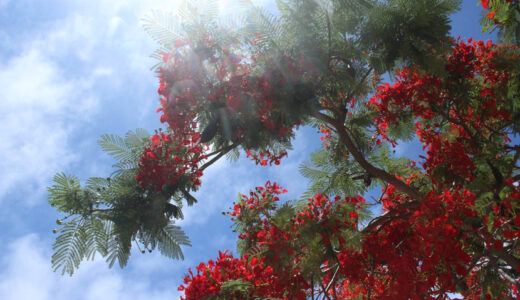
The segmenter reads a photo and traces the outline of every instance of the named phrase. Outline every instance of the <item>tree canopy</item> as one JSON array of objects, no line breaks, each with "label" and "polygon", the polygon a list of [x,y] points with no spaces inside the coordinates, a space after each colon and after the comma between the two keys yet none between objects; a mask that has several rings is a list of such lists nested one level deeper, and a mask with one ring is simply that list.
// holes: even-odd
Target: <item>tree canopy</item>
[{"label": "tree canopy", "polygon": [[[279,195],[287,191],[270,180],[240,196],[229,213],[239,238],[236,258],[228,251],[190,271],[180,288],[188,299],[252,299],[445,299],[456,293],[470,299],[518,298],[520,271],[520,149],[518,134],[520,123],[520,53],[518,49],[520,26],[520,3],[515,0],[493,0],[480,3],[487,10],[482,19],[483,30],[498,30],[501,43],[457,39],[450,36],[450,15],[458,9],[459,0],[326,0],[278,0],[276,15],[245,1],[239,16],[219,19],[215,3],[182,3],[179,15],[171,16],[157,12],[144,19],[144,29],[163,47],[156,52],[160,119],[165,127],[150,135],[141,128],[122,137],[104,134],[98,144],[116,160],[114,173],[106,178],[90,178],[83,187],[77,177],[59,172],[49,190],[49,202],[66,216],[60,220],[53,261],[56,270],[71,274],[82,260],[100,252],[110,265],[125,266],[133,243],[143,251],[157,249],[170,258],[183,258],[181,246],[190,246],[189,238],[172,222],[183,217],[182,204],[193,205],[198,201],[193,195],[203,181],[203,171],[225,155],[236,157],[242,151],[259,166],[282,164],[298,126],[314,126],[322,135],[322,147],[301,165],[301,173],[312,181],[300,200],[279,203]],[[396,156],[391,149],[414,138],[423,144],[424,153],[419,160]],[[381,190],[378,199],[364,199],[369,190]],[[374,214],[374,208],[382,208],[383,214]]]}]

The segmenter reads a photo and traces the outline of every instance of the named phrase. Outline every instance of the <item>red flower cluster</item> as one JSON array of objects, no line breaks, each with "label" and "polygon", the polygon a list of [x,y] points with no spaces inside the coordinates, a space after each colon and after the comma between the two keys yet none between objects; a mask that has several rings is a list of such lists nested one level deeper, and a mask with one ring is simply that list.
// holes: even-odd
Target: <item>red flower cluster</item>
[{"label": "red flower cluster", "polygon": [[[467,43],[459,41],[450,54],[445,57],[447,76],[442,79],[428,75],[419,75],[410,69],[404,69],[398,72],[396,82],[391,86],[387,84],[379,87],[376,94],[370,99],[370,103],[376,108],[379,114],[375,119],[377,130],[381,137],[394,145],[397,143],[386,135],[388,126],[396,126],[403,121],[402,116],[412,114],[416,121],[417,134],[428,154],[423,164],[427,174],[437,177],[443,174],[444,179],[461,178],[469,181],[475,176],[471,173],[474,171],[473,157],[480,154],[486,146],[485,140],[496,139],[495,133],[507,126],[511,120],[508,110],[510,103],[506,101],[503,92],[510,76],[508,72],[497,69],[497,63],[511,52],[510,60],[518,60],[518,55],[512,53],[513,48],[471,40]],[[449,122],[449,127],[437,120],[443,118]],[[501,134],[504,143],[508,140],[507,135]]]},{"label": "red flower cluster", "polygon": [[[310,71],[304,71],[309,65],[302,56],[299,61],[287,56],[277,58],[265,57],[260,54],[254,54],[247,58],[234,54],[232,47],[222,47],[209,35],[198,40],[178,42],[176,47],[169,53],[164,53],[163,64],[159,71],[160,84],[158,92],[161,96],[161,106],[157,111],[162,113],[161,122],[167,123],[176,138],[190,137],[196,133],[197,123],[203,120],[212,131],[210,142],[214,135],[219,135],[229,141],[241,144],[244,149],[258,149],[273,140],[285,141],[292,136],[294,127],[299,125],[306,116],[301,109],[307,107],[302,101],[310,101],[312,95],[303,93],[306,80],[310,78]],[[278,164],[281,158],[286,155],[285,150],[275,154],[264,151],[263,155],[268,157],[255,160],[265,166],[268,162]]]},{"label": "red flower cluster", "polygon": [[[507,149],[510,141],[507,128],[513,126],[510,111],[514,111],[506,90],[512,75],[500,66],[505,62],[513,64],[519,62],[517,48],[470,40],[466,43],[460,41],[445,58],[446,77],[439,78],[428,75],[419,75],[412,69],[400,70],[395,84],[381,86],[369,101],[379,113],[375,120],[377,129],[382,139],[395,143],[387,134],[388,126],[396,126],[405,121],[404,116],[412,115],[417,134],[427,152],[422,165],[434,190],[428,193],[425,201],[418,203],[396,192],[394,187],[389,186],[381,200],[384,207],[393,213],[387,222],[365,238],[362,251],[341,253],[347,262],[345,269],[355,270],[344,274],[352,285],[358,287],[365,282],[372,282],[364,287],[382,287],[380,296],[413,298],[429,294],[434,298],[457,290],[455,278],[464,278],[458,283],[471,287],[462,294],[474,300],[488,292],[482,290],[482,282],[477,278],[488,262],[479,258],[471,241],[483,239],[487,251],[502,251],[506,242],[519,236],[518,228],[514,221],[520,211],[510,204],[518,199],[518,186],[512,184],[510,179],[506,179],[508,192],[499,197],[495,195],[496,203],[491,212],[478,213],[475,205],[476,195],[463,188],[464,184],[470,186],[476,177],[476,164],[485,161],[490,168],[506,162]],[[372,279],[370,275],[359,277],[351,274],[370,274],[370,272],[379,274]],[[409,177],[406,184],[413,184],[414,179]],[[500,174],[494,179],[501,185]],[[388,290],[399,293],[393,296]],[[436,285],[435,293],[430,289]]]},{"label": "red flower cluster", "polygon": [[[308,201],[308,205],[299,211],[283,225],[273,216],[277,208],[278,195],[287,192],[275,183],[267,182],[265,186],[258,187],[247,196],[242,194],[240,200],[229,214],[237,225],[241,229],[239,237],[247,246],[246,252],[256,249],[254,253],[258,253],[252,258],[245,254],[241,259],[234,259],[236,269],[221,271],[226,280],[241,278],[254,284],[250,296],[275,297],[283,299],[306,299],[312,293],[311,284],[306,276],[302,273],[302,269],[315,253],[325,253],[334,247],[345,247],[347,232],[351,232],[357,228],[358,218],[356,210],[361,208],[365,201],[362,197],[337,197],[330,199],[324,195],[318,195]],[[185,281],[186,286],[181,286],[180,290],[185,290],[185,296],[192,295],[187,292],[197,290],[202,296],[219,295],[221,291],[222,280],[208,280],[209,274],[216,274],[214,263],[209,261],[209,268],[203,264],[200,272],[195,276],[190,274]],[[276,284],[273,284],[272,277],[260,275],[253,282],[244,271],[252,261],[258,262],[257,268],[272,271],[276,276]],[[322,256],[316,267],[329,265],[327,256]],[[260,290],[267,285],[271,286],[268,290]],[[325,285],[331,279],[329,275],[324,282]],[[242,275],[234,277],[239,269]],[[202,270],[211,270],[205,274]]]},{"label": "red flower cluster", "polygon": [[331,129],[323,125],[320,125],[320,133],[324,136],[320,137],[320,138],[324,145],[327,149],[330,147],[330,144],[333,140],[332,132]]},{"label": "red flower cluster", "polygon": [[[466,298],[519,296],[514,286],[502,295],[491,295],[484,285],[482,275],[490,268],[494,268],[491,258],[496,253],[506,253],[520,238],[520,189],[517,177],[504,172],[504,179],[495,168],[511,164],[509,129],[513,126],[515,109],[508,93],[511,78],[517,75],[501,66],[517,64],[520,59],[516,48],[471,41],[459,42],[445,58],[445,74],[441,77],[421,75],[412,68],[398,71],[396,83],[379,86],[369,105],[378,112],[375,122],[377,137],[397,145],[387,128],[406,122],[413,126],[426,151],[422,164],[424,171],[415,168],[415,162],[409,162],[413,173],[406,178],[394,175],[408,186],[422,186],[424,199],[412,199],[392,185],[386,186],[380,199],[384,214],[365,227],[359,228],[359,217],[365,201],[362,197],[330,197],[318,195],[308,201],[308,205],[285,216],[285,222],[279,221],[278,194],[286,191],[270,182],[247,195],[243,194],[231,213],[246,253],[255,251],[255,266],[274,272],[278,284],[286,291],[279,294],[278,287],[266,292],[263,297],[276,295],[281,298],[304,299],[314,293],[314,287],[321,286],[321,291],[335,299],[369,297],[375,299],[442,299],[455,292],[462,293]],[[205,295],[219,295],[222,284],[213,285],[211,279],[209,286],[195,285],[193,274],[182,288],[197,290]],[[496,182],[490,191],[483,190],[475,179],[482,178],[485,171]],[[252,283],[252,291],[259,289],[273,278],[261,276],[253,283],[245,272],[239,277]],[[240,259],[234,259],[237,269],[247,269],[252,257],[245,255]],[[269,157],[247,153],[265,166]],[[329,141],[330,131],[322,126],[325,141]],[[216,267],[204,265],[210,275]],[[223,273],[237,274],[235,269]],[[519,267],[513,272],[520,273]]]},{"label": "red flower cluster", "polygon": [[[305,299],[303,298],[291,298],[295,295],[286,289],[286,287],[280,284],[279,274],[275,272],[273,268],[264,264],[262,258],[252,257],[245,255],[241,259],[235,258],[226,251],[220,253],[216,261],[210,260],[207,264],[201,263],[196,269],[198,273],[195,274],[189,269],[189,275],[185,277],[184,284],[177,289],[184,292],[184,297],[180,297],[187,300],[200,299],[209,296],[225,296],[229,299],[249,299],[255,297],[269,297],[285,299]],[[238,292],[222,295],[222,288],[223,284],[232,280],[240,280],[251,284],[251,287],[245,295]]]},{"label": "red flower cluster", "polygon": [[251,246],[264,247],[265,251],[252,257],[246,254],[239,259],[221,253],[217,263],[210,261],[206,264],[199,265],[197,275],[190,274],[184,281],[185,286],[181,286],[178,290],[185,291],[186,299],[199,299],[203,296],[220,295],[223,282],[230,280],[239,279],[250,282],[253,286],[248,295],[242,295],[243,299],[254,297],[271,297],[283,299],[306,299],[306,290],[310,287],[301,275],[297,266],[282,263],[280,255],[286,258],[294,254],[294,249],[289,246],[292,237],[275,225],[268,222],[279,198],[275,195],[287,192],[275,183],[268,182],[263,186],[257,187],[255,192],[251,191],[250,196],[242,195],[240,203],[235,205],[233,211],[228,214],[239,220],[246,220],[248,228],[240,235],[240,239],[247,240]]},{"label": "red flower cluster", "polygon": [[197,137],[190,140],[175,140],[171,135],[160,133],[153,136],[150,143],[144,149],[139,165],[139,170],[136,179],[143,188],[154,187],[157,191],[161,191],[165,185],[174,185],[180,180],[186,180],[188,184],[197,187],[201,184],[199,179],[202,175],[198,165],[201,160],[207,158],[202,153],[202,148],[197,143]]},{"label": "red flower cluster", "polygon": [[[489,8],[489,4],[490,0],[481,0],[481,4],[483,7],[483,8],[487,9]],[[515,0],[505,0],[506,3],[511,3]],[[494,1],[498,1],[500,0],[496,0]]]},{"label": "red flower cluster", "polygon": [[[430,191],[425,202],[421,203],[419,208],[402,205],[393,219],[389,218],[388,223],[367,235],[362,243],[362,250],[353,250],[343,249],[339,256],[342,266],[341,270],[353,288],[349,293],[354,293],[356,288],[361,295],[371,292],[376,299],[415,299],[430,294],[430,299],[436,299],[456,290],[453,281],[454,274],[462,276],[466,275],[468,271],[465,266],[470,262],[471,258],[464,250],[466,246],[461,241],[463,221],[476,215],[472,208],[476,196],[466,191],[445,192],[438,194]],[[394,203],[399,196],[394,189],[387,189],[382,203]]]},{"label": "red flower cluster", "polygon": [[246,150],[247,156],[247,157],[252,159],[257,165],[259,164],[262,166],[272,165],[274,163],[275,165],[279,165],[281,161],[281,159],[285,156],[287,156],[287,152],[284,150],[278,152],[276,151],[272,151],[268,150],[264,151],[258,151],[258,153],[254,153],[254,152],[250,150]]},{"label": "red flower cluster", "polygon": [[482,5],[484,9],[489,10],[486,14],[486,15],[489,19],[493,20],[495,25],[500,25],[501,23],[500,19],[495,19],[495,18],[497,11],[501,10],[502,6],[507,3],[509,4],[514,2],[514,0],[494,0],[494,1],[490,3],[490,0],[481,0],[481,5]]},{"label": "red flower cluster", "polygon": [[[309,259],[320,260],[314,263],[323,271],[322,276],[317,278],[323,286],[331,285],[327,293],[331,298],[340,299],[370,296],[374,299],[424,299],[438,299],[459,291],[457,284],[468,285],[463,296],[477,300],[483,290],[478,279],[479,270],[486,267],[487,260],[476,261],[468,252],[473,246],[474,236],[484,236],[489,251],[501,250],[507,242],[520,237],[520,211],[511,210],[511,204],[520,202],[520,188],[512,179],[506,179],[509,191],[506,195],[506,201],[494,208],[494,224],[476,228],[473,224],[480,216],[474,211],[476,195],[460,187],[427,193],[425,201],[416,204],[395,190],[394,186],[387,187],[381,200],[385,209],[394,213],[386,222],[366,234],[358,248],[347,242],[358,229],[358,210],[363,208],[365,201],[362,197],[336,197],[331,199],[324,195],[317,195],[283,225],[275,219],[279,194],[287,192],[276,184],[268,182],[264,187],[258,187],[247,196],[243,195],[230,214],[240,229],[239,237],[247,247],[245,252],[254,251],[255,257],[245,255],[239,260],[222,254],[217,263],[200,264],[197,275],[190,274],[180,288],[190,300],[201,296],[220,295],[222,284],[229,280],[240,279],[251,283],[250,294],[241,297],[277,297],[283,299],[307,299],[313,291],[312,285],[317,283],[308,273],[304,273],[301,268],[308,268]],[[410,184],[418,177],[413,176],[404,180]],[[333,261],[327,254],[330,250],[336,253]],[[503,239],[497,238],[496,231],[503,233]],[[262,289],[268,284],[272,288],[268,290]],[[453,278],[463,278],[458,282]]]}]

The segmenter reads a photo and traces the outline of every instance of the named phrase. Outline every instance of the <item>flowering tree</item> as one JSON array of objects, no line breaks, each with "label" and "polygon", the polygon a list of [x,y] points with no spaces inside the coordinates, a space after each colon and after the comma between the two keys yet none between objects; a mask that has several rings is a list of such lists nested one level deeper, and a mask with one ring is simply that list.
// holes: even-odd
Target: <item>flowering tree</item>
[{"label": "flowering tree", "polygon": [[[448,15],[457,8],[457,1],[300,1],[278,1],[278,16],[257,8],[244,11],[245,17],[230,27],[215,19],[211,10],[197,11],[196,6],[184,5],[187,20],[174,30],[161,14],[147,18],[145,28],[166,48],[157,52],[160,104],[157,111],[166,128],[151,136],[140,130],[125,137],[103,136],[100,145],[117,159],[116,172],[109,178],[93,178],[82,188],[76,178],[59,173],[49,191],[50,203],[69,215],[61,221],[54,259],[56,268],[71,273],[83,258],[99,251],[111,263],[126,264],[132,242],[150,251],[157,247],[165,255],[182,258],[181,245],[190,245],[186,236],[170,221],[182,217],[182,202],[196,203],[191,193],[199,187],[204,170],[227,153],[243,150],[257,165],[280,165],[298,125],[313,125],[323,134],[321,148],[301,170],[312,182],[304,201],[279,203],[279,195],[287,191],[271,181],[241,196],[229,213],[239,237],[236,258],[228,251],[221,252],[216,260],[201,264],[187,275],[180,289],[187,299],[273,298],[278,299],[444,299],[457,292],[470,299],[518,297],[520,270],[520,178],[518,132],[520,124],[520,53],[516,46],[450,39]],[[424,155],[417,161],[392,155],[392,148],[414,138],[423,143]],[[382,190],[378,199],[367,200],[362,196],[371,190]],[[391,83],[383,83],[382,74],[393,73]],[[382,208],[382,214],[375,214],[373,207]]]},{"label": "flowering tree", "polygon": [[498,29],[499,35],[509,42],[519,45],[520,43],[520,2],[516,0],[482,0],[480,2],[483,8],[487,10],[486,15],[482,19],[483,30],[485,31]]}]

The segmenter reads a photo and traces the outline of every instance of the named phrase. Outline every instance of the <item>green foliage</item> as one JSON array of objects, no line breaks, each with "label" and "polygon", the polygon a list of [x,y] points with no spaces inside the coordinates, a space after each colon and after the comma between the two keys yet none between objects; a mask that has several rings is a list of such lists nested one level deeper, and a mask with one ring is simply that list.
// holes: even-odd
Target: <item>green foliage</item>
[{"label": "green foliage", "polygon": [[67,175],[64,173],[59,173],[54,176],[53,180],[55,183],[54,185],[48,188],[49,196],[48,194],[48,199],[51,206],[57,208],[60,212],[78,211],[82,211],[84,206],[81,200],[82,200],[81,193],[82,193],[79,180],[76,176],[71,175]]},{"label": "green foliage", "polygon": [[[498,29],[498,36],[501,41],[505,43],[520,45],[520,5],[517,0],[516,3],[509,3],[503,0],[499,1],[489,1],[489,11],[483,10],[481,20],[482,28],[482,32],[492,32]],[[493,18],[488,14],[494,12]]]},{"label": "green foliage", "polygon": [[311,163],[307,162],[300,166],[300,171],[301,175],[307,178],[311,181],[311,186],[302,196],[301,200],[305,202],[309,198],[317,194],[338,195],[347,195],[352,196],[360,193],[366,190],[363,181],[353,179],[353,177],[363,176],[364,172],[357,164],[350,164],[344,161],[331,159],[331,155],[326,149],[322,148],[311,155]]},{"label": "green foliage", "polygon": [[180,24],[181,19],[168,12],[156,10],[153,11],[142,19],[142,25],[146,32],[159,44],[167,49],[172,47],[175,40],[185,38],[179,34],[178,28],[180,27],[181,23]]},{"label": "green foliage", "polygon": [[[62,227],[53,248],[56,252],[52,257],[52,263],[55,271],[62,268],[62,274],[67,273],[72,274],[75,268],[77,268],[84,257],[88,258],[93,257],[93,248],[95,251],[95,243],[94,235],[90,235],[87,233],[94,233],[90,230],[98,226],[90,226],[93,224],[88,220],[80,219],[80,220],[71,220]],[[107,248],[99,247],[103,250]]]},{"label": "green foliage", "polygon": [[252,288],[252,284],[253,283],[239,279],[237,280],[230,280],[223,283],[221,287],[221,294],[224,296],[244,296],[249,295],[250,291]]},{"label": "green foliage", "polygon": [[[110,268],[117,262],[122,268],[126,265],[131,252],[132,241],[144,252],[139,245],[150,251],[156,248],[164,255],[171,258],[180,259],[184,258],[180,245],[191,246],[189,240],[180,227],[173,225],[172,218],[182,218],[182,198],[187,197],[185,193],[179,191],[170,196],[167,192],[146,190],[142,189],[136,180],[137,164],[145,145],[150,139],[150,135],[141,128],[133,132],[128,132],[124,138],[113,135],[103,135],[99,143],[103,150],[119,161],[114,165],[116,169],[110,177],[104,178],[94,177],[87,180],[86,186],[82,187],[77,177],[60,173],[54,176],[54,185],[48,188],[49,204],[68,215],[57,222],[61,227],[55,230],[58,235],[54,245],[55,252],[52,258],[53,269],[72,275],[83,259],[93,259],[96,252],[105,258]],[[187,204],[194,203],[192,198]]]},{"label": "green foliage", "polygon": [[168,257],[176,259],[185,259],[180,246],[181,245],[191,246],[189,239],[179,226],[175,226],[171,224],[164,227],[159,237],[159,249],[162,254]]},{"label": "green foliage", "polygon": [[460,4],[460,0],[419,0],[415,1],[399,0],[388,0],[386,1],[374,1],[371,9],[367,11],[368,15],[365,20],[366,22],[359,33],[361,46],[369,48],[373,53],[370,58],[371,62],[378,72],[382,73],[393,68],[397,62],[412,63],[434,73],[442,72],[438,59],[440,53],[444,53],[451,45],[448,34],[451,29],[449,15],[457,10]]}]

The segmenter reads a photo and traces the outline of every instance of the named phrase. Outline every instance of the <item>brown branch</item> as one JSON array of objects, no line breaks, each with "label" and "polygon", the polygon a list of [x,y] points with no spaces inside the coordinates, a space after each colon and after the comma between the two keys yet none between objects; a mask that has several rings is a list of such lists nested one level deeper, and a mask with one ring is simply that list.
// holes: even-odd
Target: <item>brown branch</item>
[{"label": "brown branch", "polygon": [[237,146],[234,142],[233,144],[226,146],[220,149],[214,151],[208,154],[206,154],[206,157],[208,157],[219,153],[223,151],[225,151],[231,148],[232,149],[236,147]]},{"label": "brown branch", "polygon": [[517,289],[520,289],[520,283],[508,274],[503,270],[500,268],[498,268],[498,271],[500,274],[502,276],[508,281],[512,284],[516,286]]},{"label": "brown branch", "polygon": [[512,267],[512,269],[516,271],[520,266],[520,260],[512,255],[508,253],[503,250],[496,250],[497,255],[496,256],[504,261],[510,266]]},{"label": "brown branch", "polygon": [[106,212],[111,212],[115,210],[111,208],[109,209],[103,209],[97,208],[93,208],[91,209],[90,210],[91,213],[97,212],[101,212],[105,213]]},{"label": "brown branch", "polygon": [[[352,154],[354,158],[370,175],[396,187],[397,190],[406,194],[412,198],[412,201],[406,203],[400,206],[399,209],[414,209],[425,199],[419,191],[393,176],[382,169],[376,167],[369,163],[364,157],[345,130],[343,122],[338,121],[327,115],[316,111],[312,115],[320,120],[329,124],[335,128],[341,140],[345,145],[348,151]],[[393,220],[407,216],[409,214],[398,215],[401,211],[392,210],[381,216],[373,219],[363,230],[365,233],[369,232],[373,229],[386,224]]]},{"label": "brown branch", "polygon": [[220,153],[212,159],[203,165],[199,170],[202,171],[214,163],[223,156],[233,149],[237,147],[238,147],[239,143],[234,143],[222,149],[218,150]]},{"label": "brown branch", "polygon": [[319,112],[314,112],[313,116],[320,120],[328,123],[334,127],[338,133],[341,140],[345,145],[348,151],[352,154],[354,158],[360,165],[364,169],[372,176],[395,186],[397,190],[406,194],[415,200],[422,201],[424,198],[422,194],[414,188],[390,174],[382,169],[376,167],[368,162],[359,150],[345,130],[343,123],[336,120],[326,115]]},{"label": "brown branch", "polygon": [[[375,228],[379,227],[378,231],[384,227],[384,226],[392,221],[399,219],[411,217],[412,213],[408,212],[403,214],[401,210],[395,210],[395,209],[387,212],[382,215],[375,218],[370,221],[360,232],[366,233],[370,233]],[[399,209],[405,209],[416,210],[419,205],[419,201],[411,201],[413,202],[408,202],[400,205]]]},{"label": "brown branch", "polygon": [[311,275],[311,300],[314,300],[314,277],[315,276]]},{"label": "brown branch", "polygon": [[335,278],[339,270],[340,266],[341,265],[338,265],[331,278],[331,279],[328,284],[324,291],[326,295],[327,292],[330,288],[334,282],[335,280]]},{"label": "brown branch", "polygon": [[325,297],[329,300],[331,300],[329,296],[327,294],[324,286],[322,282],[320,281],[319,283],[322,290],[324,294],[324,298]]},{"label": "brown branch", "polygon": [[[495,179],[495,188],[497,189],[501,189],[503,186],[504,180],[503,176],[499,170],[495,167],[489,159],[485,159],[487,164],[490,168],[493,175]],[[496,193],[498,194],[498,190]]]},{"label": "brown branch", "polygon": [[520,174],[518,174],[512,177],[513,181],[519,181],[520,179]]}]

